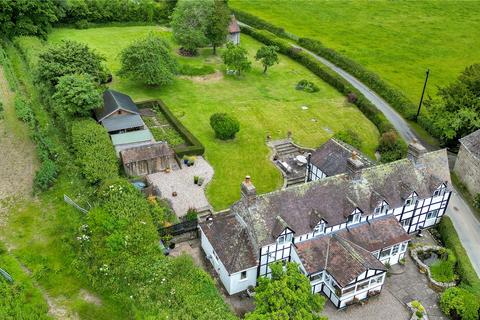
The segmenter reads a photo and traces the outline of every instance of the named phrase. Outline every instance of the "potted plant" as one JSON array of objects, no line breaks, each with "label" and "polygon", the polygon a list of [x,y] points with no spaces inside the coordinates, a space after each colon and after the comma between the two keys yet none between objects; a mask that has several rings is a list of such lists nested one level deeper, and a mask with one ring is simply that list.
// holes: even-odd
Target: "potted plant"
[{"label": "potted plant", "polygon": [[199,180],[199,176],[194,176],[194,184],[198,184]]},{"label": "potted plant", "polygon": [[199,177],[197,185],[198,184],[200,187],[202,185],[205,179],[203,177]]}]

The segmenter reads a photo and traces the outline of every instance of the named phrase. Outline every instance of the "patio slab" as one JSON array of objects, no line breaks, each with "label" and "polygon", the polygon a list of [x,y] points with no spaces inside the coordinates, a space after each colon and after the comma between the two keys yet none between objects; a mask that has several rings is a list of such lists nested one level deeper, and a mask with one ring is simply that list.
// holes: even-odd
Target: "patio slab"
[{"label": "patio slab", "polygon": [[[211,207],[205,195],[205,187],[211,180],[215,171],[204,158],[199,156],[196,160],[193,166],[189,167],[185,166],[182,169],[169,172],[159,172],[147,176],[147,182],[160,190],[160,196],[168,200],[171,204],[173,209],[178,217],[185,216],[189,208],[194,208],[198,211],[203,211]],[[194,185],[194,176],[204,177],[203,186]],[[172,196],[175,191],[177,196]]]}]

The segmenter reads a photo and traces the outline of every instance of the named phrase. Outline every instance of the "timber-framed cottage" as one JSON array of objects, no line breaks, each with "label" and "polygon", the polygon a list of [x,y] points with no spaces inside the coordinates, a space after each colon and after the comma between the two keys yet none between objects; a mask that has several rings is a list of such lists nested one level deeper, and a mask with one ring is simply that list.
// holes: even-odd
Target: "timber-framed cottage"
[{"label": "timber-framed cottage", "polygon": [[258,277],[270,276],[269,264],[279,261],[292,261],[298,263],[300,269],[310,280],[313,292],[323,292],[337,308],[342,308],[352,303],[380,293],[386,277],[386,266],[398,263],[405,255],[411,234],[437,224],[445,213],[451,194],[447,152],[442,150],[427,153],[419,143],[409,144],[408,158],[386,164],[367,167],[355,153],[347,161],[346,172],[258,196],[249,176],[241,185],[241,199],[233,205],[227,213],[215,215],[200,224],[201,245],[229,294],[234,294],[256,285]]}]

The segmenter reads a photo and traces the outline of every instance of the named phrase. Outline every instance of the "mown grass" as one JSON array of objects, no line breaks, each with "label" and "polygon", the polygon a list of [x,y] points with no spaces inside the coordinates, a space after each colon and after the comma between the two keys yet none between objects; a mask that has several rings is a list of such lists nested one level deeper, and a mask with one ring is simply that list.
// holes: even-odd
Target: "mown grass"
[{"label": "mown grass", "polygon": [[415,103],[419,101],[427,67],[431,70],[427,94],[433,95],[438,85],[444,85],[454,80],[467,65],[480,61],[480,48],[475,40],[480,38],[480,2],[470,1],[344,1],[316,1],[301,0],[293,1],[281,0],[277,1],[231,0],[229,5],[257,16],[296,35],[315,39],[356,61],[377,74],[393,86],[400,89]]},{"label": "mown grass", "polygon": [[[210,79],[204,80],[181,77],[173,84],[164,88],[150,88],[139,83],[119,78],[114,74],[119,70],[118,53],[132,41],[154,31],[172,43],[172,48],[176,52],[177,48],[171,39],[171,34],[161,27],[143,27],[101,28],[83,30],[69,29],[55,29],[49,37],[49,42],[53,43],[66,39],[84,42],[105,56],[109,67],[115,76],[111,87],[129,94],[136,100],[159,98],[163,100],[175,114],[204,145],[206,149],[205,156],[215,169],[215,175],[207,190],[208,197],[212,205],[217,209],[225,208],[239,198],[239,184],[246,175],[251,175],[259,193],[271,191],[281,186],[282,182],[281,173],[268,161],[269,150],[265,143],[266,136],[270,135],[274,138],[286,138],[288,130],[292,132],[294,140],[298,143],[310,147],[318,147],[336,132],[348,129],[357,132],[363,143],[363,151],[373,157],[378,142],[378,132],[375,126],[364,117],[356,107],[345,103],[344,97],[300,65],[286,57],[281,57],[280,64],[273,67],[264,75],[260,64],[254,61],[252,70],[239,78],[217,74]],[[216,112],[227,112],[235,115],[240,121],[241,129],[235,140],[227,142],[216,140],[209,124],[209,116]],[[210,49],[200,50],[200,56],[192,58],[178,57],[180,63],[196,66],[208,65],[222,71],[220,56],[213,56]],[[295,90],[295,86],[300,79],[306,79],[315,83],[321,90],[316,93],[308,93]],[[247,36],[242,36],[242,45],[247,49],[252,60],[254,55],[260,44]],[[308,110],[302,110],[301,106],[308,106]]]}]

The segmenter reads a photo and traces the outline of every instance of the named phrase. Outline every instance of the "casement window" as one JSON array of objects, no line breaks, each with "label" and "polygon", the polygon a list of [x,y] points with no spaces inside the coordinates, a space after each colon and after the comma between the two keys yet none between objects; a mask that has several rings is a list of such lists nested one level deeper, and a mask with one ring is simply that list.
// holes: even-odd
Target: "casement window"
[{"label": "casement window", "polygon": [[330,275],[326,273],[325,276],[325,280],[324,282],[329,285],[331,284],[331,277]]},{"label": "casement window", "polygon": [[389,257],[391,252],[391,248],[387,248],[389,249],[385,249],[380,252],[380,259],[387,257]]},{"label": "casement window", "polygon": [[357,283],[357,291],[360,291],[369,287],[370,281],[371,280],[367,280],[362,282],[361,281],[358,285]]},{"label": "casement window", "polygon": [[240,280],[245,280],[247,277],[247,273],[246,271],[242,271],[240,275]]},{"label": "casement window", "polygon": [[434,210],[429,212],[428,211],[426,219],[433,219],[437,217],[439,210],[437,209]]},{"label": "casement window", "polygon": [[374,209],[374,216],[381,215],[387,213],[389,206],[383,202],[382,203],[382,204]]},{"label": "casement window", "polygon": [[383,275],[377,277],[375,277],[371,279],[371,286],[374,286],[382,283],[383,279]]},{"label": "casement window", "polygon": [[317,224],[314,229],[314,234],[323,233],[324,233],[325,229],[325,223],[321,222],[322,223]]},{"label": "casement window", "polygon": [[407,247],[407,244],[409,243],[405,242],[401,244],[400,252],[405,252]]},{"label": "casement window", "polygon": [[292,234],[291,233],[289,234],[280,236],[279,238],[278,236],[277,243],[281,245],[287,243],[291,242],[292,238]]},{"label": "casement window", "polygon": [[413,218],[409,218],[407,219],[406,219],[402,221],[402,225],[403,227],[407,227],[410,226],[412,219]]},{"label": "casement window", "polygon": [[446,187],[445,186],[443,183],[439,188],[434,191],[433,195],[434,197],[438,196],[442,196],[445,192]]},{"label": "casement window", "polygon": [[342,293],[344,293],[341,295],[347,295],[355,291],[355,285],[352,286],[344,289],[343,289]]},{"label": "casement window", "polygon": [[313,275],[310,277],[310,281],[313,282],[321,282],[323,279],[323,272],[320,272],[320,273]]},{"label": "casement window", "polygon": [[393,246],[391,254],[392,256],[397,254],[399,250],[399,246],[398,244]]},{"label": "casement window", "polygon": [[360,213],[355,213],[357,214],[353,214],[349,216],[348,221],[350,223],[354,224],[359,222],[360,220]]},{"label": "casement window", "polygon": [[410,196],[412,197],[407,198],[405,202],[405,206],[409,206],[414,204],[416,203],[417,197],[415,196]]}]

